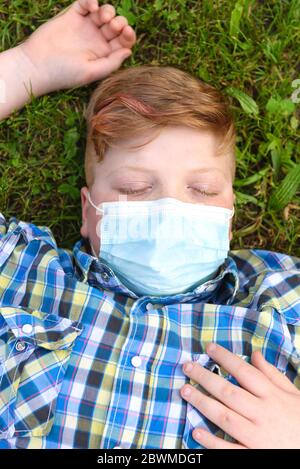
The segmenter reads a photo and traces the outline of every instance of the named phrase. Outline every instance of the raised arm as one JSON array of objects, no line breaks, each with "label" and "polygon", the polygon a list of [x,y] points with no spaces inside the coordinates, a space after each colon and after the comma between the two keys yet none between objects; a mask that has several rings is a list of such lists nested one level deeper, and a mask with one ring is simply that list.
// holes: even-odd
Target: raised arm
[{"label": "raised arm", "polygon": [[116,15],[115,9],[112,5],[106,4],[99,7],[97,0],[78,0],[53,18],[41,26],[27,39],[17,46],[0,54],[0,120],[8,116],[15,110],[19,109],[30,100],[31,93],[37,97],[52,91],[80,86],[104,78],[120,67],[122,63],[131,53],[131,49],[135,43],[136,37],[134,30],[129,26],[126,17]]}]

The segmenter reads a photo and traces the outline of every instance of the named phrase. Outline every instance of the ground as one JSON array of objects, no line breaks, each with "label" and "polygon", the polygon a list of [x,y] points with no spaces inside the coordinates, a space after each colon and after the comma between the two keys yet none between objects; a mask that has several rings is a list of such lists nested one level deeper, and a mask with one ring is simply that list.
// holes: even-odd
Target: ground
[{"label": "ground", "polygon": [[[181,68],[214,85],[228,96],[236,120],[238,133],[236,181],[234,187],[237,197],[232,248],[256,248],[273,250],[300,257],[300,147],[299,143],[300,99],[300,71],[299,54],[300,32],[300,0],[197,0],[135,0],[111,1],[120,14],[127,16],[131,25],[135,27],[138,38],[132,57],[124,63],[126,67],[142,64],[172,65]],[[70,248],[79,237],[81,215],[80,204],[80,187],[84,186],[83,162],[85,139],[85,125],[82,113],[95,84],[88,87],[52,94],[36,100],[0,124],[0,210],[6,217],[15,216],[22,220],[49,226],[53,231],[60,246]],[[28,0],[0,0],[0,51],[16,45],[42,23],[68,5],[71,1],[40,0],[36,2]]]}]

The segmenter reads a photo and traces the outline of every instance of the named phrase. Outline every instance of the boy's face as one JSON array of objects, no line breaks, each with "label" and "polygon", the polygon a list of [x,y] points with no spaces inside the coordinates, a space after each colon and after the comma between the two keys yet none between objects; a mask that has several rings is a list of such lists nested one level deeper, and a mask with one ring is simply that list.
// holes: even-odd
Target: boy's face
[{"label": "boy's face", "polygon": [[[91,198],[95,205],[105,202],[123,200],[142,201],[159,199],[165,197],[171,197],[186,202],[218,206],[232,209],[235,197],[233,193],[232,167],[229,155],[216,156],[217,138],[211,132],[194,129],[184,126],[168,126],[160,132],[156,138],[151,142],[137,150],[127,149],[127,146],[144,142],[146,136],[117,142],[119,144],[124,144],[124,148],[109,148],[102,162],[96,164],[94,181],[90,189]],[[81,235],[89,239],[95,253],[99,253],[100,243],[96,228],[101,214],[89,202],[87,198],[88,188],[84,186],[81,190],[82,210],[82,220]],[[232,236],[230,224],[230,240]]]}]

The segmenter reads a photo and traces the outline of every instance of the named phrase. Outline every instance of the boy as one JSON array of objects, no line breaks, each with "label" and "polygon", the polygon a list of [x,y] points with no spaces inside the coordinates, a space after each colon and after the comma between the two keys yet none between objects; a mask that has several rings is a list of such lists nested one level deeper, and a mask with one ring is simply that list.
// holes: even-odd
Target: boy
[{"label": "boy", "polygon": [[[234,126],[222,97],[213,88],[174,68],[144,66],[118,72],[101,83],[94,93],[87,110],[88,135],[85,164],[87,187],[82,188],[82,239],[76,243],[72,252],[58,248],[49,229],[1,217],[0,266],[0,311],[1,367],[0,448],[300,448],[299,333],[300,301],[300,259],[267,251],[251,250],[228,251],[234,198],[232,187],[234,175]],[[25,43],[0,55],[1,79],[5,82],[6,100],[0,109],[2,119],[29,99],[22,83],[30,86],[35,95],[104,78],[119,67],[135,42],[135,35],[124,17],[117,17],[111,4],[99,8],[95,0],[80,0],[37,30]]]}]

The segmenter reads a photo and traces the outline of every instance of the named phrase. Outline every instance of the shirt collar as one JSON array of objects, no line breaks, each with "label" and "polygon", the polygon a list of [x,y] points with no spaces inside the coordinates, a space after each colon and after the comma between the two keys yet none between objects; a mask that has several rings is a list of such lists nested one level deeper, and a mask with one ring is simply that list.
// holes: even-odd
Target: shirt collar
[{"label": "shirt collar", "polygon": [[[204,283],[195,288],[190,292],[158,297],[147,297],[148,299],[155,298],[155,303],[161,303],[199,301],[212,301],[221,304],[231,304],[239,288],[239,277],[237,265],[233,258],[231,257],[230,252],[214,278],[208,280]],[[83,238],[74,244],[73,251],[77,274],[82,282],[86,282],[92,286],[99,287],[119,293],[122,293],[136,299],[140,297],[126,287],[118,278],[109,266],[91,254],[89,242],[87,239]]]}]

